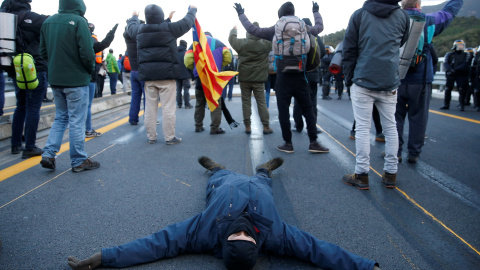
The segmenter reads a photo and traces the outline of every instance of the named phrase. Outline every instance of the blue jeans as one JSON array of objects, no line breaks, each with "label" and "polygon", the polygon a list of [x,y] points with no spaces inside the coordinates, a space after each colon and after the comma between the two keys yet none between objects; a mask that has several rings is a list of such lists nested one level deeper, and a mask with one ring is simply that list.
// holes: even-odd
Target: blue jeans
[{"label": "blue jeans", "polygon": [[5,80],[3,72],[3,70],[0,70],[0,115],[1,117],[4,113],[3,111],[5,100]]},{"label": "blue jeans", "polygon": [[36,89],[32,90],[25,90],[19,89],[15,82],[16,107],[14,112],[12,124],[12,129],[11,146],[22,146],[22,135],[25,134],[25,150],[33,150],[36,146],[36,138],[40,116],[40,110],[47,88],[47,76],[46,72],[37,72],[37,76],[39,83]]},{"label": "blue jeans", "polygon": [[89,86],[81,86],[83,87],[67,88],[52,88],[55,101],[56,111],[55,120],[51,128],[44,151],[43,157],[52,158],[56,156],[56,152],[59,152],[61,146],[64,133],[67,127],[69,127],[70,153],[71,163],[72,168],[78,166],[88,157],[84,149],[85,141],[85,120],[87,112],[89,93]]},{"label": "blue jeans", "polygon": [[227,95],[227,87],[228,89],[228,99],[231,100],[232,98],[233,89],[234,85],[235,78],[232,78],[227,84],[223,90],[223,91],[221,96],[225,99]]},{"label": "blue jeans", "polygon": [[93,100],[95,93],[96,83],[94,82],[90,82],[89,86],[88,106],[86,120],[86,131],[90,132],[94,129],[92,129],[91,118],[91,108]]},{"label": "blue jeans", "polygon": [[116,94],[116,88],[118,77],[118,73],[108,73],[108,74],[110,81],[110,85],[111,95]]},{"label": "blue jeans", "polygon": [[131,96],[131,101],[129,115],[129,121],[130,123],[135,122],[139,123],[139,113],[141,104],[142,96],[143,94],[144,107],[145,105],[145,97],[144,86],[145,82],[138,79],[138,71],[133,71],[132,69],[130,78],[131,82],[131,87],[132,91]]}]

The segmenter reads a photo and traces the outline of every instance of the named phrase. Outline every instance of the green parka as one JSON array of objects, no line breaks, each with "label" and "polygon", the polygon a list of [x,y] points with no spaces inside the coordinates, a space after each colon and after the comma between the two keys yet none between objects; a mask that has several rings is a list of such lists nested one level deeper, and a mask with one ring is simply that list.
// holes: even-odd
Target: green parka
[{"label": "green parka", "polygon": [[239,61],[238,64],[238,70],[239,74],[238,76],[239,82],[266,82],[268,77],[268,57],[269,53],[272,49],[271,41],[263,40],[248,33],[246,35],[246,39],[241,39],[237,38],[237,29],[231,29],[229,37],[229,42],[232,47],[238,54]]},{"label": "green parka", "polygon": [[48,63],[48,81],[51,86],[74,87],[87,86],[90,82],[90,76],[95,68],[95,55],[93,49],[92,37],[85,18],[83,16],[86,11],[86,6],[83,0],[59,0],[59,13],[52,16],[47,19],[42,26],[40,40],[40,54]]}]

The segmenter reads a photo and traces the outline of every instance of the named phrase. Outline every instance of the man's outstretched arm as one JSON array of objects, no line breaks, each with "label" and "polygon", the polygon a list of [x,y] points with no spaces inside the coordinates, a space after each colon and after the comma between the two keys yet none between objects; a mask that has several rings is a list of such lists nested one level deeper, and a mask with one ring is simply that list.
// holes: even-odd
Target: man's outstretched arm
[{"label": "man's outstretched arm", "polygon": [[275,33],[275,26],[274,26],[267,28],[261,28],[251,23],[244,13],[244,9],[242,8],[241,4],[237,3],[235,3],[235,7],[234,7],[236,10],[240,20],[247,32],[257,37],[270,41],[272,41],[273,37]]}]

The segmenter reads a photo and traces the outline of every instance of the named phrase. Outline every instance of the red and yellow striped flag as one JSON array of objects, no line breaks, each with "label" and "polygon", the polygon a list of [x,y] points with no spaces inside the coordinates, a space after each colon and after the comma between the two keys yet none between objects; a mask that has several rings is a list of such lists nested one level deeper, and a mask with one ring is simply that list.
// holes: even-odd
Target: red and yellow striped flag
[{"label": "red and yellow striped flag", "polygon": [[238,72],[230,71],[219,72],[206,36],[196,18],[193,28],[193,50],[195,66],[203,87],[204,92],[210,111],[214,111],[218,106],[218,101],[221,96],[223,89],[227,84]]}]

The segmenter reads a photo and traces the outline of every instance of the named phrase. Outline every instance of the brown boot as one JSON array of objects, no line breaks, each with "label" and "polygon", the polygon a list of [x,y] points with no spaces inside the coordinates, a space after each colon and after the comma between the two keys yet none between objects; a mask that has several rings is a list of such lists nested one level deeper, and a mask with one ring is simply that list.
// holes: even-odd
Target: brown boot
[{"label": "brown boot", "polygon": [[396,186],[396,174],[390,174],[386,172],[384,172],[382,176],[382,181],[385,185],[386,188],[395,188]]},{"label": "brown boot", "polygon": [[273,133],[273,130],[268,126],[270,125],[264,125],[263,134],[269,134]]},{"label": "brown boot", "polygon": [[343,176],[343,182],[348,185],[354,186],[361,190],[368,190],[369,188],[369,179],[368,174],[348,174]]},{"label": "brown boot", "polygon": [[247,134],[251,134],[251,126],[249,125],[245,125],[245,133]]}]

